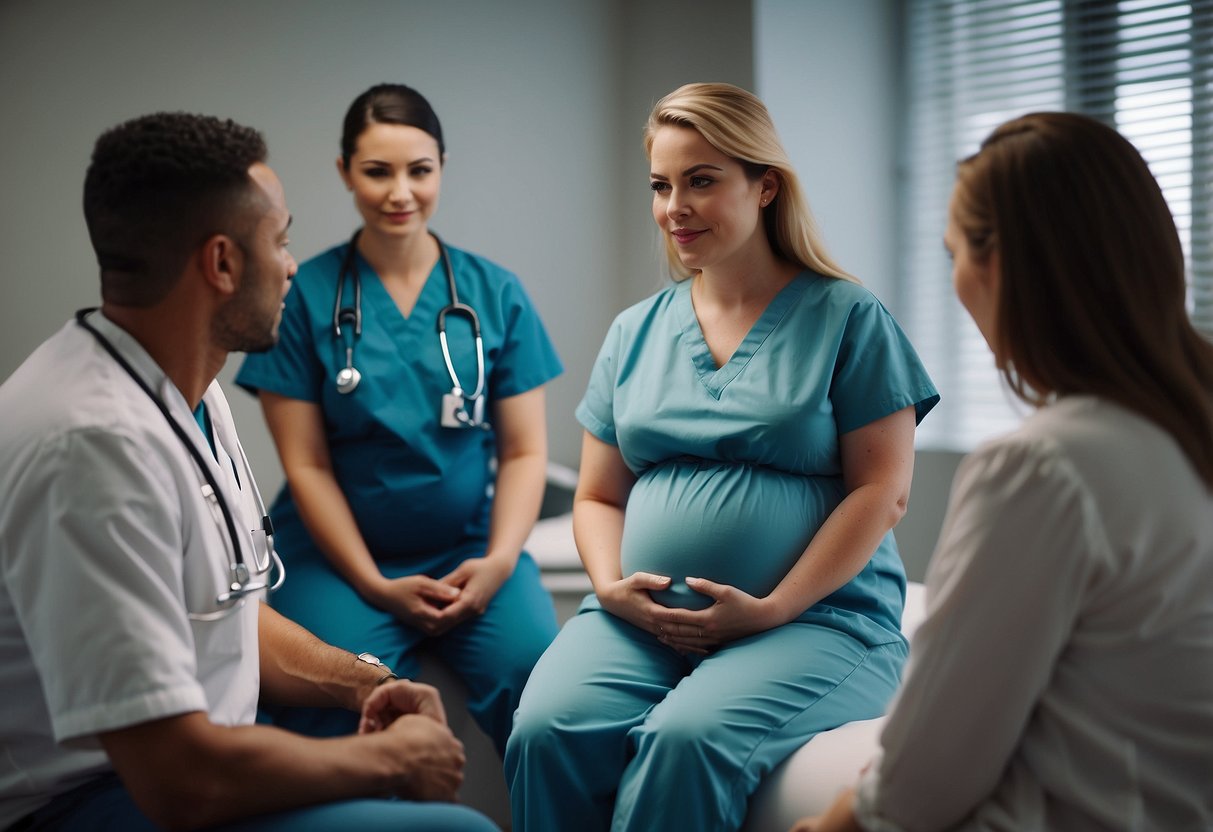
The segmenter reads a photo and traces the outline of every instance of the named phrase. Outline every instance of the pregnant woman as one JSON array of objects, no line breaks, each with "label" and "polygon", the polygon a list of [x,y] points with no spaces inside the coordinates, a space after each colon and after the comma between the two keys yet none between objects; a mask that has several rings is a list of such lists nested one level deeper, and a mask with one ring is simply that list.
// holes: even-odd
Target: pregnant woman
[{"label": "pregnant woman", "polygon": [[752,94],[725,84],[691,84],[658,101],[645,130],[655,217],[679,282],[621,314],[610,328],[577,415],[586,430],[573,520],[579,551],[595,589],[539,662],[524,692],[505,756],[516,830],[734,830],[742,825],[749,796],[772,768],[819,731],[884,712],[908,650],[899,630],[905,579],[891,530],[904,511],[910,488],[915,426],[939,399],[934,387],[896,322],[874,296],[832,263],[820,248],[801,189],[764,106]]}]

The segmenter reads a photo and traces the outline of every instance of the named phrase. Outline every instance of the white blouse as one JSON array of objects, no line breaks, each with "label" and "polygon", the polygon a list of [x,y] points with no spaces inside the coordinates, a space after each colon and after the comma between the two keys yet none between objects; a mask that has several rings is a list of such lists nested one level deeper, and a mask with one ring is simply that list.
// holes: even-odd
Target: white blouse
[{"label": "white blouse", "polygon": [[927,617],[915,637],[909,665],[881,739],[882,751],[861,779],[855,810],[867,830],[1213,830],[1213,496],[1169,434],[1122,407],[1091,397],[1068,397],[1033,414],[1018,432],[977,449],[958,470],[940,541],[927,575]]}]

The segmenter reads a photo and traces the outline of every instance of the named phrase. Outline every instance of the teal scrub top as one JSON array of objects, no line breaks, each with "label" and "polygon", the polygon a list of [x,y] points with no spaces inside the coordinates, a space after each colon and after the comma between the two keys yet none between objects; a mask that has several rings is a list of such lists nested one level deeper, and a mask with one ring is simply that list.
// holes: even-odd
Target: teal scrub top
[{"label": "teal scrub top", "polygon": [[[268,352],[247,355],[235,381],[250,392],[262,390],[321,405],[334,472],[370,550],[377,559],[412,559],[448,552],[465,545],[482,547],[488,533],[495,438],[492,431],[440,426],[441,398],[453,388],[441,351],[437,327],[437,313],[451,301],[441,258],[429,275],[410,315],[404,317],[370,265],[357,253],[354,260],[362,284],[362,334],[354,344],[353,362],[363,377],[351,394],[338,393],[334,378],[346,364],[345,347],[352,342],[352,326],[343,324],[343,338],[334,335],[333,314],[338,275],[349,244],[338,245],[302,264],[286,297],[278,344]],[[474,308],[480,320],[490,421],[493,401],[526,392],[559,375],[563,368],[541,321],[517,277],[488,260],[447,245],[460,300]],[[447,343],[456,372],[469,393],[476,381],[476,351],[471,326],[465,316],[447,315]],[[270,510],[281,550],[290,554],[310,544],[286,485]],[[353,281],[346,277],[342,305],[353,305]]]},{"label": "teal scrub top", "polygon": [[[667,605],[700,608],[711,602],[682,582],[688,574],[732,585],[760,598],[770,593],[804,551],[815,532],[844,497],[839,436],[911,405],[919,422],[940,399],[931,379],[895,319],[868,290],[857,284],[804,271],[777,294],[728,361],[717,369],[694,313],[688,279],[621,313],[607,334],[576,417],[592,435],[617,447],[636,479],[626,508],[621,556],[624,575],[644,570],[673,577],[672,587],[654,596]],[[873,644],[884,643],[899,626],[906,579],[891,531],[858,577],[805,612],[800,618],[844,629]]]}]

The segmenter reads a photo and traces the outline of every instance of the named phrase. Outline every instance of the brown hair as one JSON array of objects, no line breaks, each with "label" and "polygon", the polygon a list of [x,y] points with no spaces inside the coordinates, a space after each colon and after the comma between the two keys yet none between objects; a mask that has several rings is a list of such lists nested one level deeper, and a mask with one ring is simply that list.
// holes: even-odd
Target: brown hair
[{"label": "brown hair", "polygon": [[[763,210],[763,222],[769,242],[778,257],[827,276],[859,282],[838,266],[826,253],[794,169],[778,138],[774,125],[764,104],[753,94],[736,86],[720,83],[694,83],[682,86],[657,102],[648,119],[644,132],[645,152],[650,154],[656,130],[667,125],[694,128],[716,149],[739,162],[751,180],[759,179],[768,170],[773,170],[781,180],[777,197]],[[682,277],[690,276],[667,236],[666,254],[672,273]]]},{"label": "brown hair", "polygon": [[995,346],[1011,389],[1023,400],[1039,406],[1049,394],[1087,393],[1109,399],[1150,419],[1172,435],[1209,487],[1213,489],[1213,346],[1193,327],[1187,312],[1184,260],[1179,236],[1162,191],[1136,148],[1116,131],[1091,118],[1071,113],[1033,113],[1002,124],[984,141],[978,153],[959,164],[952,214],[977,259],[996,255],[1001,272]]}]

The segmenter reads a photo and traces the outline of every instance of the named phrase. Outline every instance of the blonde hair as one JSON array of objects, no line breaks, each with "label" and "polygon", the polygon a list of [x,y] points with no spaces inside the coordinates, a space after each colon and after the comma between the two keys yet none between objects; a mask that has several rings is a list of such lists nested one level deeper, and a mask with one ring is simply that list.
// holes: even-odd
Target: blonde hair
[{"label": "blonde hair", "polygon": [[[826,252],[796,174],[780,141],[766,107],[756,96],[736,86],[720,83],[692,83],[680,87],[657,102],[649,116],[644,133],[645,150],[650,157],[655,134],[663,125],[693,128],[718,151],[740,162],[749,178],[756,181],[768,170],[775,172],[781,182],[778,194],[763,211],[763,224],[770,244],[778,257],[830,277],[859,282],[855,277],[842,270]],[[667,237],[665,241],[666,255],[672,273],[682,279],[694,273],[682,265],[672,241]]]},{"label": "blonde hair", "polygon": [[952,215],[978,260],[997,256],[1000,273],[995,352],[1004,357],[1003,373],[1015,394],[1038,407],[1049,394],[1092,394],[1115,402],[1151,420],[1172,435],[1208,486],[1213,489],[1213,348],[1193,326],[1187,313],[1184,259],[1179,236],[1162,191],[1138,151],[1115,130],[1091,118],[1071,113],[1032,113],[1002,124],[985,140],[977,154],[959,163]]}]

